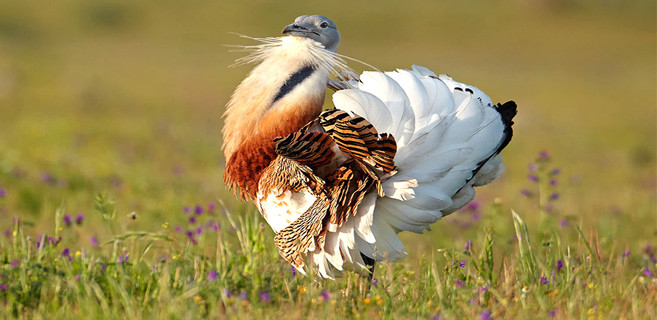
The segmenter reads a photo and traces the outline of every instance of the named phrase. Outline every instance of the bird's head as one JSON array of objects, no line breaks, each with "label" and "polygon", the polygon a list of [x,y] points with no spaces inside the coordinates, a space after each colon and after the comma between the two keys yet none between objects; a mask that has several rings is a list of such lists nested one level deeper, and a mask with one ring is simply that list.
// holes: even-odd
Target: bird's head
[{"label": "bird's head", "polygon": [[296,18],[293,24],[287,26],[282,30],[283,34],[312,39],[323,45],[325,49],[336,53],[340,39],[340,35],[334,22],[324,16],[318,15],[303,15]]}]

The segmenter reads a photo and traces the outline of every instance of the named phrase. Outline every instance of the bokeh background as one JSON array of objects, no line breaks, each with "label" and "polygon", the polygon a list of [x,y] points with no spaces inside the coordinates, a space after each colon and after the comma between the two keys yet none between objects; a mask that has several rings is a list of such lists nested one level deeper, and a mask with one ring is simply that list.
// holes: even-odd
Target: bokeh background
[{"label": "bokeh background", "polygon": [[[656,172],[657,121],[656,11],[654,1],[515,0],[497,1],[261,1],[0,1],[0,190],[0,227],[9,231],[14,217],[19,217],[33,235],[53,228],[56,208],[62,207],[69,215],[86,214],[85,228],[76,229],[78,242],[85,244],[92,235],[106,241],[110,234],[93,208],[95,195],[102,192],[115,200],[126,229],[156,231],[165,223],[184,225],[183,207],[215,203],[233,210],[248,209],[225,190],[222,181],[221,116],[232,91],[251,67],[229,67],[240,55],[225,45],[254,44],[232,32],[258,37],[275,36],[300,14],[324,14],[337,23],[343,39],[338,51],[382,69],[407,68],[416,63],[482,89],[496,101],[516,100],[519,106],[513,141],[504,153],[508,171],[494,185],[479,189],[477,201],[484,213],[483,217],[469,213],[455,215],[437,223],[430,236],[404,235],[411,257],[465,238],[491,225],[503,232],[512,225],[508,208],[516,209],[530,225],[538,222],[536,197],[522,196],[523,188],[535,194],[536,185],[527,178],[529,166],[542,150],[549,154],[551,168],[559,168],[558,199],[551,202],[550,214],[563,224],[571,223],[594,229],[621,248],[654,242],[657,233]],[[357,72],[368,69],[365,65],[349,62]],[[131,212],[138,214],[136,221],[126,217]],[[505,210],[487,210],[495,204]]]}]

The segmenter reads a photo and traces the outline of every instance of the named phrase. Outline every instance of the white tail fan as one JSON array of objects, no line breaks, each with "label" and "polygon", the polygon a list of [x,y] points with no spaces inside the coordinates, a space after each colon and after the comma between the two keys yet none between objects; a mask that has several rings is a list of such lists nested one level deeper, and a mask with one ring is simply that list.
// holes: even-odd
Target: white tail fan
[{"label": "white tail fan", "polygon": [[499,149],[507,137],[506,125],[490,98],[477,88],[456,82],[446,75],[439,76],[422,66],[413,66],[411,70],[399,70],[392,72],[364,72],[352,88],[338,91],[332,96],[336,108],[360,115],[374,125],[379,133],[390,133],[395,137],[397,144],[395,163],[399,172],[383,181],[384,198],[373,194],[368,195],[358,208],[356,216],[351,218],[334,233],[329,233],[326,240],[327,246],[309,253],[323,277],[332,277],[332,271],[342,271],[346,264],[363,265],[360,253],[378,261],[403,259],[407,254],[397,234],[402,231],[421,233],[440,218],[461,208],[474,198],[474,186],[487,184],[499,176],[504,170]]}]

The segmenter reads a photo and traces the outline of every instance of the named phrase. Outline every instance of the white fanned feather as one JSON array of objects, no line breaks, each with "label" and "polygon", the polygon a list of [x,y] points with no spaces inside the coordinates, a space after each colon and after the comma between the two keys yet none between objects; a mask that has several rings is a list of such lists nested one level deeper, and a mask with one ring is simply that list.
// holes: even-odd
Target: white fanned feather
[{"label": "white fanned feather", "polygon": [[[384,198],[369,194],[359,206],[356,216],[352,217],[335,232],[328,232],[325,249],[319,248],[309,253],[322,276],[331,278],[336,270],[340,271],[352,264],[357,270],[363,263],[359,253],[379,261],[384,260],[393,261],[408,256],[397,234],[402,231],[421,233],[440,218],[461,208],[474,198],[474,186],[487,184],[499,176],[504,169],[500,155],[495,154],[505,138],[505,126],[490,98],[477,88],[456,82],[444,75],[438,76],[422,66],[413,66],[412,70],[399,70],[392,72],[365,72],[360,77],[360,82],[351,82],[354,88],[337,91],[332,97],[336,108],[358,114],[371,122],[379,133],[391,133],[397,140],[397,153],[394,161],[399,172],[383,181]],[[484,163],[473,178],[473,171],[487,159]]]}]

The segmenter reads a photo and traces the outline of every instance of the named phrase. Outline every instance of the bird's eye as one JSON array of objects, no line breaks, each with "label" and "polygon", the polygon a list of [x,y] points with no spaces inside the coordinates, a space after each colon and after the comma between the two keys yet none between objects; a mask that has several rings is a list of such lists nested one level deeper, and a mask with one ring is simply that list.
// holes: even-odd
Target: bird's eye
[{"label": "bird's eye", "polygon": [[325,29],[326,28],[329,26],[328,22],[325,21],[321,23],[320,26],[320,27]]}]

